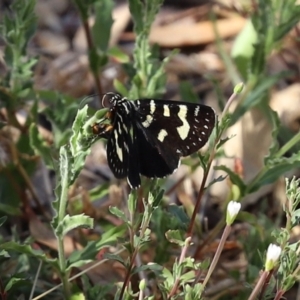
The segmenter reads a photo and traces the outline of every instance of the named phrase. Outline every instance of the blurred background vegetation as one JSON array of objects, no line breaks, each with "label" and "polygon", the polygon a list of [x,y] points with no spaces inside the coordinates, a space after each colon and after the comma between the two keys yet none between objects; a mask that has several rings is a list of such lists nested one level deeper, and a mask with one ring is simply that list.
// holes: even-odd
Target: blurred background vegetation
[{"label": "blurred background vegetation", "polygon": [[[0,6],[0,295],[2,299],[282,299],[300,299],[299,284],[299,212],[300,120],[299,25],[300,7],[296,0],[224,0],[212,1],[178,0],[174,1],[152,0],[1,0]],[[131,192],[125,180],[115,180],[107,164],[104,140],[95,140],[91,131],[92,123],[100,120],[106,111],[101,105],[102,94],[115,91],[130,99],[153,98],[202,103],[212,106],[219,116],[219,123],[205,152],[182,159],[182,165],[176,173],[158,181],[144,179],[140,190]],[[278,266],[268,274],[256,298],[250,296],[264,267],[265,251],[270,243],[276,243],[283,250]],[[225,224],[226,206],[230,200],[241,202],[242,210],[225,244],[220,243]],[[222,253],[211,277],[207,271],[221,244]],[[229,98],[231,106],[224,113]]]}]

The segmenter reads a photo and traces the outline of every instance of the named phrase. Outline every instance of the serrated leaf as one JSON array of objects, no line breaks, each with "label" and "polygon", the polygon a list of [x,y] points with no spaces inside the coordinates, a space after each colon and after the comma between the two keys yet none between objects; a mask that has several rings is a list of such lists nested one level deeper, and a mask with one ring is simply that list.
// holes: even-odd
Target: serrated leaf
[{"label": "serrated leaf", "polygon": [[82,109],[78,110],[74,121],[72,127],[72,135],[70,138],[70,149],[73,157],[77,156],[83,149],[81,142],[82,135],[81,130],[87,119],[88,111],[88,107],[86,104]]},{"label": "serrated leaf", "polygon": [[60,235],[65,235],[70,231],[74,229],[79,227],[88,228],[93,228],[93,219],[90,217],[86,215],[82,214],[78,215],[73,215],[75,216],[66,215],[60,223],[59,223],[57,228],[56,229],[56,233]]}]

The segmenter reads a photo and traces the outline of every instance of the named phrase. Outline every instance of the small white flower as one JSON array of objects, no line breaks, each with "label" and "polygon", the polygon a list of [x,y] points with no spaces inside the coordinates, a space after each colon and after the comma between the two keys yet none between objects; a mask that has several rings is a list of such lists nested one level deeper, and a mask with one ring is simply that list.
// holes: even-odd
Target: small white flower
[{"label": "small white flower", "polygon": [[266,257],[265,270],[268,271],[272,270],[275,266],[279,258],[282,251],[281,247],[278,246],[274,244],[270,244],[268,248]]},{"label": "small white flower", "polygon": [[241,204],[238,202],[234,201],[230,201],[228,204],[227,209],[226,221],[227,225],[231,225],[234,221],[241,208]]}]

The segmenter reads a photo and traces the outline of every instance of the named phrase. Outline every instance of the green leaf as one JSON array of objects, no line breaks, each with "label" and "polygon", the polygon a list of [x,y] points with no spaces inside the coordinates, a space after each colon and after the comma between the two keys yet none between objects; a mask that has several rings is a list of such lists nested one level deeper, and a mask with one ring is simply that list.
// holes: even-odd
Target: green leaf
[{"label": "green leaf", "polygon": [[17,287],[19,287],[25,284],[26,284],[27,280],[23,278],[16,277],[16,275],[9,279],[9,280],[5,286],[5,287],[4,291],[7,292],[5,293],[10,292],[9,295],[10,293],[11,295],[11,291]]},{"label": "green leaf", "polygon": [[145,12],[144,9],[142,2],[139,0],[129,0],[129,7],[132,17],[134,21],[134,30],[136,34],[138,34],[142,32],[145,24],[144,23],[144,17],[143,17]]},{"label": "green leaf", "polygon": [[85,151],[86,149],[85,145],[82,145],[82,128],[85,123],[87,119],[88,110],[88,106],[86,104],[82,109],[78,110],[77,114],[72,126],[72,135],[70,139],[70,149],[73,157],[76,157],[81,151]]},{"label": "green leaf", "polygon": [[220,175],[219,177],[215,178],[209,182],[209,184],[204,188],[207,189],[214,184],[218,182],[220,182],[224,181],[227,177],[227,176]]},{"label": "green leaf", "polygon": [[124,84],[120,81],[118,79],[114,79],[113,84],[114,87],[118,93],[126,97],[128,97],[128,91]]},{"label": "green leaf", "polygon": [[101,0],[94,3],[95,14],[96,18],[94,26],[92,28],[92,32],[93,40],[97,48],[103,52],[106,52],[108,48],[110,38],[112,23],[113,25],[112,12],[114,4],[112,0]]},{"label": "green leaf", "polygon": [[269,97],[266,98],[266,95],[270,88],[281,79],[285,77],[290,73],[286,72],[282,72],[275,75],[266,77],[265,75],[261,75],[262,78],[259,78],[257,81],[258,83],[247,96],[245,100],[240,104],[237,107],[231,117],[230,121],[231,125],[233,124],[243,116],[245,112],[247,112],[249,109],[262,103],[262,101],[268,101]]},{"label": "green leaf", "polygon": [[79,214],[81,215],[76,215],[72,216],[68,215],[64,216],[63,220],[59,223],[56,229],[56,233],[63,236],[67,234],[70,231],[74,229],[79,227],[88,228],[93,228],[93,219],[90,217],[83,214]]},{"label": "green leaf", "polygon": [[42,138],[38,131],[38,129],[35,123],[32,123],[29,128],[29,135],[30,143],[31,147],[35,150],[35,153],[41,156],[46,165],[49,169],[53,169],[53,159],[51,151],[49,146]]},{"label": "green leaf", "polygon": [[118,47],[114,46],[116,47],[111,47],[107,52],[107,54],[113,58],[113,59],[119,63],[129,63],[130,60],[129,55],[124,52]]},{"label": "green leaf", "polygon": [[162,274],[161,275],[164,279],[162,283],[164,288],[165,288],[167,292],[173,287],[175,280],[173,275],[167,268],[163,268]]},{"label": "green leaf", "polygon": [[10,258],[10,256],[9,252],[8,252],[4,250],[0,250],[0,257],[5,258]]},{"label": "green leaf", "polygon": [[277,152],[279,148],[278,137],[279,130],[280,126],[280,122],[278,114],[274,111],[270,109],[269,108],[268,113],[269,119],[271,119],[272,127],[273,128],[272,133],[272,144],[269,149],[269,154],[265,157],[264,162],[266,164],[268,164],[268,161],[272,159]]},{"label": "green leaf", "polygon": [[292,221],[292,227],[293,227],[297,226],[300,222],[299,223],[300,219],[300,209],[296,209],[292,214],[291,223]]},{"label": "green leaf", "polygon": [[72,300],[84,300],[86,299],[84,293],[82,292],[75,292],[77,293],[73,293],[70,297],[69,299]]},{"label": "green leaf", "polygon": [[12,204],[10,205],[11,204],[6,204],[0,203],[0,211],[3,212],[8,215],[13,215],[11,216],[19,215],[20,217],[21,213],[20,207],[16,206]]},{"label": "green leaf", "polygon": [[71,176],[70,165],[70,159],[68,156],[67,146],[64,146],[60,148],[60,155],[58,175],[57,185],[55,190],[55,194],[56,198],[52,203],[53,208],[56,213],[56,217],[55,215],[52,220],[52,225],[54,229],[56,229],[58,225],[58,223],[63,217],[65,213],[67,204],[68,196],[67,198],[68,192],[68,188],[70,184],[70,180],[69,176]]},{"label": "green leaf", "polygon": [[281,176],[287,172],[294,168],[300,167],[300,152],[294,154],[292,154],[294,155],[288,158],[281,158],[269,159],[268,161],[268,165],[256,176],[252,182],[250,182],[247,188],[247,193],[251,193],[254,192],[260,188],[261,186],[269,184],[274,182]]},{"label": "green leaf", "polygon": [[185,230],[186,230],[189,224],[190,220],[183,207],[182,207],[175,205],[170,205],[167,207],[167,211],[170,216],[170,225],[172,224],[176,224],[176,229]]},{"label": "green leaf", "polygon": [[140,272],[147,271],[151,271],[155,273],[160,274],[164,267],[156,263],[149,263],[146,265],[142,265],[138,267],[134,267],[132,271],[132,274],[136,274]]},{"label": "green leaf", "polygon": [[185,101],[193,103],[198,103],[199,99],[197,95],[194,91],[193,89],[193,85],[188,81],[182,81],[184,82],[180,82],[179,89],[180,97]]},{"label": "green leaf", "polygon": [[119,209],[116,207],[109,207],[109,211],[114,215],[118,217],[119,219],[123,220],[126,224],[128,223],[128,219],[124,212]]},{"label": "green leaf", "polygon": [[221,170],[228,174],[229,177],[232,183],[238,186],[243,196],[247,186],[246,185],[240,176],[224,165],[219,165],[221,166],[215,166],[214,169],[217,170]]},{"label": "green leaf", "polygon": [[165,234],[168,241],[172,243],[174,243],[182,247],[185,245],[185,241],[184,232],[179,230],[168,230]]},{"label": "green leaf", "polygon": [[5,216],[1,217],[0,218],[0,227],[4,224],[7,219],[7,217]]},{"label": "green leaf", "polygon": [[100,249],[110,246],[116,243],[118,239],[124,235],[126,228],[124,224],[123,226],[114,227],[103,234],[100,240],[96,241],[89,242],[84,249],[72,252],[70,256],[67,260],[67,266],[68,266],[67,270],[69,270],[74,267],[79,267],[94,260],[96,256]]},{"label": "green leaf", "polygon": [[43,251],[39,250],[32,249],[31,245],[22,244],[15,242],[8,242],[0,244],[0,248],[1,250],[14,251],[34,257],[41,260],[46,263],[51,265],[56,268],[58,268],[58,264],[57,259],[49,259],[48,257]]},{"label": "green leaf", "polygon": [[136,211],[137,201],[137,196],[135,191],[133,190],[132,190],[129,195],[128,200],[128,209],[131,215],[133,216]]},{"label": "green leaf", "polygon": [[109,253],[105,253],[104,256],[105,258],[109,260],[113,260],[118,262],[124,266],[126,268],[127,268],[127,264],[126,263],[121,256],[114,254]]},{"label": "green leaf", "polygon": [[281,14],[281,21],[280,25],[276,28],[274,36],[274,41],[280,41],[284,36],[288,34],[293,27],[299,22],[300,7],[299,5],[295,5],[295,1],[284,1],[281,3],[283,6],[282,10],[278,10]]}]

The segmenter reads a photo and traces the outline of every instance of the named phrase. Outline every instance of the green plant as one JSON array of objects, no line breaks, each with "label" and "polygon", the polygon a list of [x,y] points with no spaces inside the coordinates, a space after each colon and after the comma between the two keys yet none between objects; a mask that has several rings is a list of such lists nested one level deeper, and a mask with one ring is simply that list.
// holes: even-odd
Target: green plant
[{"label": "green plant", "polygon": [[[195,235],[202,232],[197,217],[204,193],[212,184],[225,179],[220,177],[207,182],[208,174],[216,157],[223,155],[223,145],[230,139],[223,136],[227,128],[239,120],[249,109],[258,108],[265,114],[273,128],[272,136],[273,142],[262,168],[252,180],[245,182],[241,175],[225,166],[216,166],[215,170],[225,170],[230,181],[230,192],[227,199],[242,202],[244,198],[300,164],[299,150],[289,157],[283,156],[299,142],[299,133],[289,139],[281,147],[277,141],[281,126],[277,114],[268,107],[269,91],[276,82],[289,74],[285,73],[268,76],[266,69],[266,61],[271,52],[277,48],[282,39],[296,23],[299,10],[294,1],[257,0],[253,9],[250,29],[252,38],[245,49],[245,42],[237,39],[231,61],[222,48],[222,42],[218,41],[219,48],[235,87],[233,94],[223,109],[207,152],[189,161],[192,169],[201,164],[204,174],[195,205],[190,207],[191,217],[180,207],[167,205],[167,195],[163,188],[163,181],[144,181],[140,190],[125,194],[126,206],[124,210],[112,206],[109,212],[121,222],[121,226],[108,226],[99,240],[85,242],[84,247],[65,258],[64,239],[70,231],[80,228],[94,228],[94,219],[81,213],[81,207],[72,207],[74,214],[70,215],[68,209],[68,191],[78,177],[95,138],[92,129],[93,124],[104,122],[107,108],[94,112],[85,106],[79,110],[73,98],[50,91],[34,91],[32,81],[32,68],[36,62],[36,58],[28,58],[26,47],[35,30],[34,0],[17,1],[13,3],[13,18],[6,15],[1,25],[1,33],[6,43],[5,56],[8,72],[0,83],[1,106],[7,110],[7,125],[18,129],[22,136],[16,141],[8,137],[8,144],[14,156],[9,164],[1,167],[0,174],[1,185],[0,228],[4,227],[10,215],[20,214],[21,196],[12,187],[12,183],[29,189],[41,213],[48,219],[48,214],[40,204],[29,178],[35,168],[33,155],[39,155],[49,168],[56,170],[57,182],[53,206],[54,214],[51,224],[58,246],[57,256],[44,250],[34,248],[30,238],[23,241],[13,228],[11,241],[4,241],[2,235],[0,245],[1,263],[0,294],[5,299],[13,299],[17,296],[37,293],[36,299],[49,293],[51,297],[74,299],[86,296],[91,299],[184,299],[204,299],[205,292],[231,229],[236,215],[230,215],[230,203],[228,211],[230,218],[223,217],[215,228],[206,236],[204,241],[196,242]],[[150,46],[148,39],[151,26],[163,0],[146,1],[130,0],[129,4],[134,24],[136,40],[132,61],[118,49],[109,46],[113,4],[112,0],[94,1],[74,0],[82,19],[88,41],[89,61],[98,93],[102,95],[101,70],[110,56],[118,56],[128,76],[127,82],[114,81],[116,90],[129,98],[158,97],[164,93],[166,79],[164,68],[170,57],[160,61],[157,46]],[[274,231],[274,224],[263,215],[255,216],[245,212],[239,214],[238,219],[248,224],[251,229],[246,241],[241,240],[248,263],[244,284],[251,286],[257,282],[253,295],[245,286],[238,299],[252,299],[260,293],[260,298],[265,300],[275,293],[271,288],[276,288],[274,299],[278,299],[298,281],[299,242],[290,243],[291,232],[298,222],[299,180],[294,179],[286,181],[288,201],[284,206],[287,221],[284,229]],[[105,253],[104,260],[117,261],[122,265],[125,275],[120,285],[114,284],[104,286],[90,283],[82,271],[73,277],[72,271],[94,261],[99,251],[111,245],[117,245],[123,253]],[[50,148],[38,131],[37,119],[41,98],[51,105],[43,111],[52,124],[54,141]],[[204,249],[221,231],[226,223],[225,229],[213,260],[196,260],[190,252],[195,239],[197,249]],[[268,255],[263,277],[256,281],[264,263],[264,251],[273,240],[271,233],[282,251],[281,256],[273,260]],[[57,274],[62,284],[55,286],[44,279],[38,279],[43,270]],[[20,124],[15,115],[18,109],[26,106],[30,107],[26,124]],[[181,86],[182,99],[198,99],[186,83]],[[90,199],[109,193],[107,185],[89,191]],[[157,247],[152,259],[142,259],[148,250]],[[16,266],[10,274],[4,272],[11,261],[17,261]],[[91,29],[88,24],[88,17],[95,12],[95,22]],[[232,113],[227,112],[234,99],[239,104]],[[84,287],[80,289],[74,279],[79,277]],[[230,278],[238,277],[237,282],[243,277],[239,274],[228,274]],[[236,78],[242,78],[245,83],[236,85]],[[137,286],[133,284],[137,275],[141,276]],[[276,273],[279,279],[277,286],[273,277]],[[155,293],[149,292],[149,287],[155,287]],[[62,113],[59,109],[62,105],[66,108]],[[227,298],[231,291],[225,291]],[[100,35],[98,27],[103,28]]]}]

